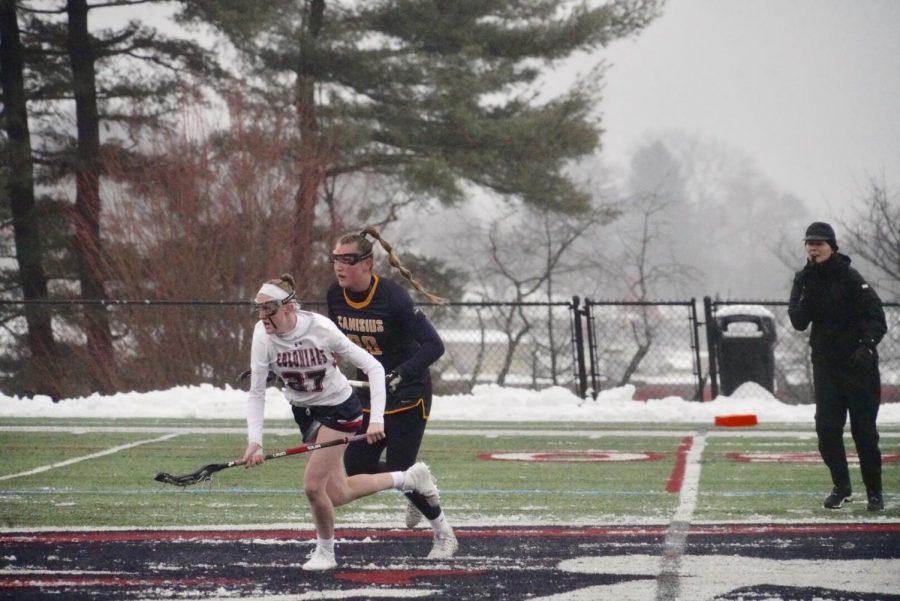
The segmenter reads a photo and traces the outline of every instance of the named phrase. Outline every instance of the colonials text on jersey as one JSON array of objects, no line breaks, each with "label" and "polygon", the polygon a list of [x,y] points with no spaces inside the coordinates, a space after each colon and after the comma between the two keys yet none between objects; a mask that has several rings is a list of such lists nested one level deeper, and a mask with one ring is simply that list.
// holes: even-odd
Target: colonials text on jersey
[{"label": "colonials text on jersey", "polygon": [[323,350],[316,348],[302,348],[283,352],[278,352],[276,362],[277,367],[312,367],[326,364],[330,360]]}]

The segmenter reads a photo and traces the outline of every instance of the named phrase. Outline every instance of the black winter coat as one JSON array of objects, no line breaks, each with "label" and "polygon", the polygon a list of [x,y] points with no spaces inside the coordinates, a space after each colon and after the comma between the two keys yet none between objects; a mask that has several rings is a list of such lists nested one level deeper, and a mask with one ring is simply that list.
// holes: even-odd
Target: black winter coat
[{"label": "black winter coat", "polygon": [[789,303],[789,317],[795,329],[803,331],[812,323],[810,342],[814,359],[823,359],[844,363],[857,348],[864,346],[874,350],[887,331],[886,321],[881,301],[876,293],[856,270],[850,266],[851,258],[836,252],[827,261],[819,264],[810,264],[795,275]]}]

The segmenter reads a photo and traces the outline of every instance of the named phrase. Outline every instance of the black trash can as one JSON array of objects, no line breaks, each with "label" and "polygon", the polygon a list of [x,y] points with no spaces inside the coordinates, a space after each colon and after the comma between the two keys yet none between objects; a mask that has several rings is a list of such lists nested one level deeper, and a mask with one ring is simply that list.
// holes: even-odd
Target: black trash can
[{"label": "black trash can", "polygon": [[773,393],[775,392],[774,347],[776,340],[775,318],[773,314],[763,307],[754,305],[733,305],[720,308],[716,313],[717,357],[721,395],[730,395],[743,383],[753,381]]}]

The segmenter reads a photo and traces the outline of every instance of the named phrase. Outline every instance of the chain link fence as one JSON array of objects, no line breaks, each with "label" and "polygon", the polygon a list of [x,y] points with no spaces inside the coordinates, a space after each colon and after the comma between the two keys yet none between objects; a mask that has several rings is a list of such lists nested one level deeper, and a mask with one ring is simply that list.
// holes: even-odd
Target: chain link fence
[{"label": "chain link fence", "polygon": [[[44,359],[32,357],[25,342],[27,327],[21,304],[3,301],[4,322],[0,342],[4,349],[0,372],[0,388],[4,393],[28,396],[45,394],[55,397],[87,396],[95,392],[144,391],[207,383],[219,387],[236,386],[235,377],[248,364],[253,326],[257,320],[248,303],[222,301],[48,301],[40,303],[41,309],[49,313],[52,320],[55,346]],[[103,350],[87,344],[88,321],[100,310],[108,321],[111,338],[109,347]]]},{"label": "chain link fence", "polygon": [[[477,384],[489,384],[536,389],[558,386],[576,390],[576,363],[573,352],[572,302],[539,303],[466,302],[443,305],[417,304],[425,313],[439,334],[445,346],[445,353],[431,369],[434,394],[452,394],[469,393]],[[324,304],[307,303],[307,309],[328,313]]]},{"label": "chain link fence", "polygon": [[595,397],[600,390],[630,384],[635,387],[635,399],[639,400],[677,396],[687,399],[699,399],[702,391],[701,354],[698,337],[698,322],[694,301],[645,302],[597,301],[587,299],[585,303],[590,353],[591,388]]},{"label": "chain link fence", "polygon": [[462,393],[470,392],[476,384],[492,384],[540,389],[559,385],[576,391],[577,368],[574,350],[573,303],[558,302],[554,303],[464,303],[427,307],[429,316],[444,342],[445,353],[432,370],[435,394]]},{"label": "chain link fence", "polygon": [[[143,391],[207,383],[219,387],[245,385],[234,378],[248,367],[253,328],[257,319],[248,302],[200,301],[46,301],[39,304],[52,315],[57,350],[47,363],[29,359],[24,343],[27,330],[21,302],[2,301],[6,317],[1,342],[8,351],[0,367],[0,389],[9,394],[29,395],[46,394],[56,397],[85,396],[104,388],[108,391]],[[572,302],[549,303],[453,303],[449,305],[419,304],[444,340],[445,354],[432,368],[435,394],[469,393],[478,383],[539,389],[558,385],[577,391]],[[109,322],[112,336],[111,353],[106,357],[96,357],[87,352],[84,317],[101,306]],[[304,309],[327,315],[327,306],[321,302],[302,302]]]},{"label": "chain link fence", "polygon": [[[663,302],[579,301],[576,296],[571,302],[541,303],[453,303],[449,305],[420,304],[445,342],[446,353],[432,369],[435,395],[466,393],[481,383],[537,389],[560,385],[585,398],[596,398],[600,391],[625,384],[634,384],[636,400],[677,396],[687,399],[710,399],[719,389],[716,366],[710,359],[701,326],[708,332],[721,308],[738,304],[760,306],[773,314],[776,327],[774,353],[774,395],[788,403],[813,403],[807,332],[796,332],[790,325],[785,301],[709,301],[704,323],[698,320],[695,300]],[[39,361],[29,356],[26,341],[27,329],[23,301],[0,301],[0,342],[4,349],[0,362],[0,390],[7,394],[25,396],[48,394],[59,398],[89,395],[97,391],[148,391],[184,385],[244,386],[234,378],[248,366],[252,331],[256,318],[247,302],[191,301],[72,301],[31,302],[52,315],[56,348],[47,361]],[[879,346],[883,402],[900,402],[900,303],[884,303],[889,332]],[[107,315],[112,336],[110,355],[98,357],[87,351],[85,319],[99,307]],[[325,313],[324,302],[305,302],[304,309]]]}]

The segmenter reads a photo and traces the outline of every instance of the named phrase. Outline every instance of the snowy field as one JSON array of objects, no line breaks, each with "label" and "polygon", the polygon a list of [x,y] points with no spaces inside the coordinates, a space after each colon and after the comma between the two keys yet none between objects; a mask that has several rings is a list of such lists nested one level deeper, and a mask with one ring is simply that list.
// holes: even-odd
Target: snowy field
[{"label": "snowy field", "polygon": [[[386,492],[359,500],[339,514],[339,570],[313,575],[299,569],[315,535],[306,503],[297,501],[296,462],[285,460],[251,472],[226,469],[213,485],[188,490],[165,487],[150,478],[161,466],[186,471],[241,448],[242,425],[198,422],[216,419],[244,420],[246,391],[201,386],[63,400],[0,396],[0,421],[8,473],[0,497],[0,598],[161,599],[309,599],[392,598],[593,600],[730,599],[900,601],[900,499],[897,482],[900,403],[882,405],[879,421],[885,435],[886,511],[872,515],[858,496],[841,511],[830,512],[820,507],[825,471],[814,448],[813,406],[785,405],[756,384],[746,384],[732,395],[701,404],[672,397],[638,402],[630,386],[607,391],[587,402],[562,387],[537,391],[483,385],[470,394],[435,397],[432,416],[437,423],[422,454],[441,479],[442,508],[451,516],[461,547],[455,558],[439,562],[425,560],[432,536],[428,527],[400,528],[405,503]],[[753,413],[759,418],[760,428],[712,428],[716,415]],[[271,420],[291,420],[290,407],[277,388],[268,389],[266,415]],[[592,461],[552,461],[550,457],[580,453]],[[271,428],[269,435],[297,437],[295,428]],[[146,425],[126,418],[189,420]],[[40,423],[8,423],[17,418],[42,418]],[[557,422],[581,422],[581,426],[553,428]],[[495,460],[515,450],[518,461]],[[73,418],[95,418],[89,425]]]},{"label": "snowy field", "polygon": [[[476,387],[472,394],[435,396],[431,416],[432,421],[568,421],[587,422],[712,423],[716,415],[739,414],[755,414],[760,423],[814,422],[814,405],[786,405],[755,383],[745,383],[729,397],[721,396],[710,402],[686,401],[677,397],[640,401],[633,400],[634,387],[629,385],[601,392],[596,400],[582,400],[569,390],[557,387],[540,391],[484,385]],[[95,395],[53,403],[48,397],[20,398],[0,394],[0,417],[241,419],[245,417],[246,391],[229,388],[221,389],[203,385],[142,393],[123,393],[107,396]],[[265,414],[267,419],[292,419],[290,406],[277,388],[269,388]],[[879,416],[879,424],[900,424],[900,402],[881,405]]]}]

